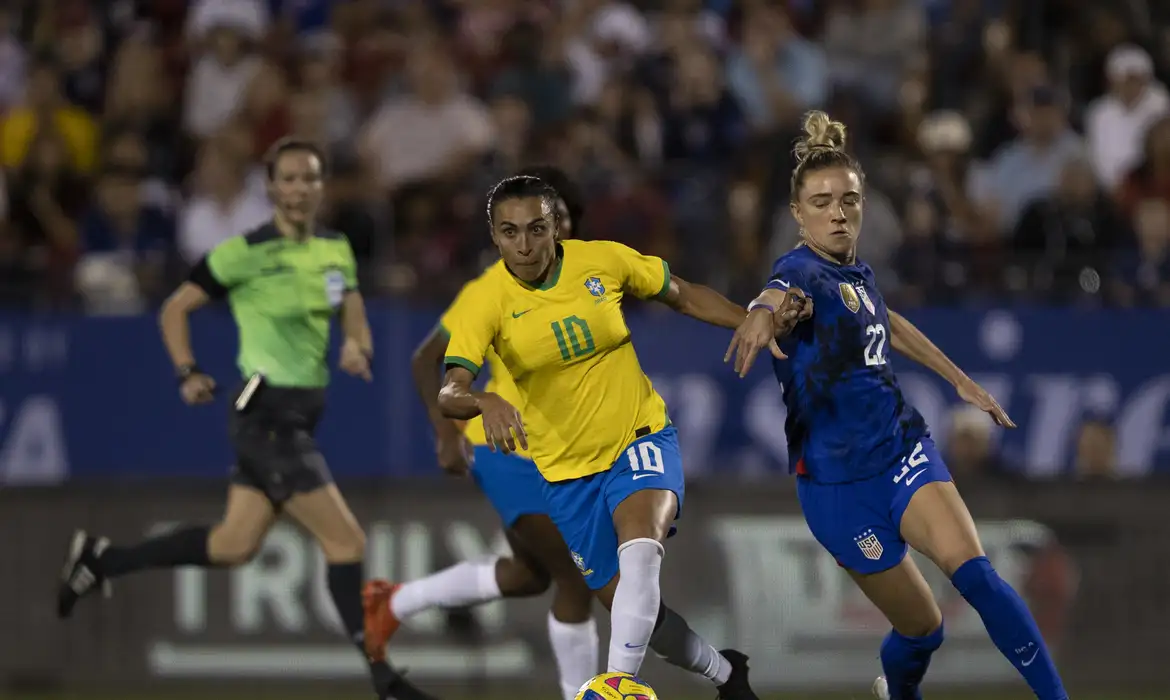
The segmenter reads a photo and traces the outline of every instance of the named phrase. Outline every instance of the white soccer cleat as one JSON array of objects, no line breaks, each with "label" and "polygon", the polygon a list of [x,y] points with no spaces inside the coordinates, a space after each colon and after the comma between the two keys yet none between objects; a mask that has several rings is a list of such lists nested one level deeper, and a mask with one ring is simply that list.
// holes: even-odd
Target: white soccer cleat
[{"label": "white soccer cleat", "polygon": [[872,692],[875,698],[879,700],[890,700],[888,685],[887,681],[884,676],[877,677],[872,686]]}]

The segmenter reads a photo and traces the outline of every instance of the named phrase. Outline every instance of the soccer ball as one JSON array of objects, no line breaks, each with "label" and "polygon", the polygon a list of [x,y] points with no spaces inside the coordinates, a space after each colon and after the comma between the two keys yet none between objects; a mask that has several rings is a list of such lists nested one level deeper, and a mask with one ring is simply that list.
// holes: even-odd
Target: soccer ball
[{"label": "soccer ball", "polygon": [[593,678],[580,688],[574,700],[658,700],[655,691],[644,681],[631,675],[623,673],[603,673]]}]

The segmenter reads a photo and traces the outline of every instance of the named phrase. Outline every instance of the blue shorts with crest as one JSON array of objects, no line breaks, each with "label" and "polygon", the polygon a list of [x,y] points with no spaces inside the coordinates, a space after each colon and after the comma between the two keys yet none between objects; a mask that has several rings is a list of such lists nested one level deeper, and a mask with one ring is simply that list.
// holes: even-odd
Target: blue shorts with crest
[{"label": "blue shorts with crest", "polygon": [[613,522],[613,513],[624,500],[634,493],[646,489],[669,490],[676,495],[678,503],[677,519],[681,513],[685,492],[683,467],[676,428],[668,426],[662,430],[639,437],[627,447],[609,470],[578,479],[544,483],[544,494],[550,516],[558,527],[589,587],[595,590],[602,588],[618,574],[618,537]]},{"label": "blue shorts with crest", "polygon": [[924,436],[894,467],[873,477],[854,482],[828,484],[816,483],[805,477],[798,477],[798,495],[808,527],[818,541],[844,568],[862,574],[872,574],[887,570],[901,562],[909,548],[900,533],[900,523],[913,495],[926,484],[937,482],[950,482],[952,478],[932,439]]}]

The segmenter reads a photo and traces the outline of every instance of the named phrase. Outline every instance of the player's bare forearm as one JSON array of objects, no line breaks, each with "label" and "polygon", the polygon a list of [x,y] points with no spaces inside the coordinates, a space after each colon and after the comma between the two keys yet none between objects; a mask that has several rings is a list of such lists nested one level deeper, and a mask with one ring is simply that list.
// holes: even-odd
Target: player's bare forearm
[{"label": "player's bare forearm", "polygon": [[442,366],[449,339],[440,327],[436,327],[413,352],[411,363],[412,375],[415,386],[427,410],[428,416],[439,437],[449,432],[453,434],[458,432],[456,426],[445,416],[439,405],[439,395],[442,388]]},{"label": "player's bare forearm", "polygon": [[342,331],[346,340],[357,344],[362,351],[367,357],[371,357],[373,353],[373,342],[363,299],[359,291],[354,290],[346,293],[343,297],[340,316]]},{"label": "player's bare forearm", "polygon": [[666,293],[659,298],[664,304],[681,313],[710,324],[727,328],[735,329],[743,322],[747,314],[746,310],[709,287],[688,282],[672,274],[670,283]]},{"label": "player's bare forearm", "polygon": [[956,365],[918,329],[905,318],[891,310],[889,310],[891,342],[893,349],[904,356],[929,368],[955,386],[967,379],[966,374]]},{"label": "player's bare forearm", "polygon": [[481,414],[479,403],[480,393],[473,390],[472,385],[475,378],[470,371],[462,367],[451,367],[445,374],[443,384],[438,394],[437,403],[443,417],[454,420],[469,420]]},{"label": "player's bare forearm", "polygon": [[184,281],[164,303],[159,314],[159,323],[163,341],[174,366],[177,368],[196,364],[191,346],[189,316],[192,312],[206,304],[209,300],[208,294],[196,284]]}]

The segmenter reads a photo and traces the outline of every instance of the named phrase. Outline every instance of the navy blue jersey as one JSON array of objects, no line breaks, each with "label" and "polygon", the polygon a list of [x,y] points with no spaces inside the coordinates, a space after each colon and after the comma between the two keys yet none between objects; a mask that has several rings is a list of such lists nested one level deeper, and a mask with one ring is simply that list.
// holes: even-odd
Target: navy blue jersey
[{"label": "navy blue jersey", "polygon": [[790,470],[820,483],[843,483],[864,479],[886,471],[906,456],[929,431],[922,416],[905,400],[888,360],[890,349],[889,313],[877,288],[872,269],[861,261],[845,266],[826,260],[803,245],[777,259],[767,288],[786,290],[790,285],[801,289],[813,300],[814,314],[779,344],[789,359],[773,361],[776,376],[782,386],[787,412],[785,429],[788,442]]}]

